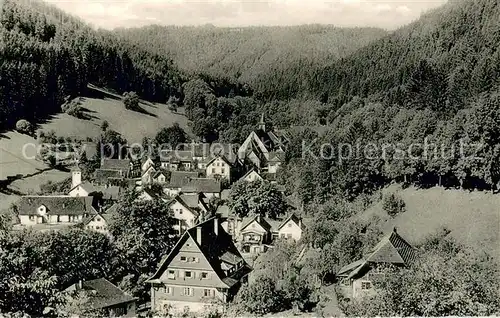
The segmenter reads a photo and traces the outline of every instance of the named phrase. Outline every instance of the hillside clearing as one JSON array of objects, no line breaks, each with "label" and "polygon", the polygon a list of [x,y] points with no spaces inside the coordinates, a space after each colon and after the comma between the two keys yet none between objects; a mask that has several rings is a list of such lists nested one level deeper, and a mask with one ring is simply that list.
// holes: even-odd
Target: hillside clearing
[{"label": "hillside clearing", "polygon": [[140,143],[144,137],[154,137],[158,131],[165,127],[178,123],[185,131],[189,133],[188,120],[184,115],[173,113],[169,110],[168,105],[141,101],[140,106],[144,112],[138,112],[125,109],[124,105],[121,99],[118,95],[90,86],[89,87],[93,96],[83,97],[81,105],[84,109],[89,119],[79,119],[64,113],[57,114],[49,121],[39,128],[45,131],[54,130],[58,136],[83,138],[89,137],[92,138],[98,137],[101,132],[101,126],[104,121],[109,122],[109,129],[114,130],[120,133],[126,138],[129,143]]},{"label": "hillside clearing", "polygon": [[457,190],[447,190],[443,188],[419,189],[412,187],[403,190],[400,186],[393,185],[383,190],[384,194],[396,192],[402,197],[406,205],[406,212],[400,214],[393,218],[389,217],[382,209],[382,202],[379,202],[368,209],[360,218],[367,220],[374,216],[380,217],[384,231],[388,231],[396,226],[398,231],[413,244],[420,244],[428,235],[436,233],[440,229],[445,228],[451,231],[450,235],[458,241],[479,251],[488,251],[495,256],[500,256],[499,244],[500,240],[500,196],[487,192],[472,192]]}]

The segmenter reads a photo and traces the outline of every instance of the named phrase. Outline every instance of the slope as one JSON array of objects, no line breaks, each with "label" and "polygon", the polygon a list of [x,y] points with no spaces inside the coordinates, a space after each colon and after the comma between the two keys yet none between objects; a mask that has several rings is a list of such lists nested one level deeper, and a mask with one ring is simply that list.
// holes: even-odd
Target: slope
[{"label": "slope", "polygon": [[[431,95],[437,99],[445,95],[448,103],[443,102],[437,106],[444,107],[463,108],[467,101],[481,93],[487,91],[499,84],[500,64],[500,3],[496,0],[450,1],[444,6],[431,11],[415,22],[398,30],[391,34],[324,68],[319,67],[310,80],[310,91],[326,99],[337,101],[340,105],[356,95],[363,96],[379,93],[389,97],[391,102],[404,103],[406,97],[414,97],[418,94],[407,96],[403,93],[419,93]],[[420,65],[425,60],[431,65]],[[427,85],[434,88],[423,91]]]},{"label": "slope", "polygon": [[298,94],[308,84],[304,81],[311,66],[324,66],[334,60],[352,53],[357,49],[386,34],[384,30],[373,28],[341,28],[319,25],[305,25],[290,27],[256,27],[234,28],[198,27],[167,27],[153,26],[136,29],[117,30],[125,39],[136,43],[157,53],[169,55],[178,67],[190,73],[201,73],[218,78],[228,77],[250,85],[257,96],[271,99],[276,97],[285,98]]},{"label": "slope", "polygon": [[500,256],[500,196],[485,192],[476,191],[471,192],[456,190],[445,190],[444,188],[418,189],[411,187],[404,190],[396,184],[385,189],[383,193],[398,193],[405,202],[406,206],[406,211],[392,218],[385,213],[380,202],[371,207],[361,215],[362,219],[369,220],[374,216],[379,217],[384,230],[389,232],[395,225],[398,231],[411,242],[415,244],[421,243],[425,238],[432,234],[436,234],[440,229],[446,228],[457,241],[479,251],[488,251],[495,256]]}]

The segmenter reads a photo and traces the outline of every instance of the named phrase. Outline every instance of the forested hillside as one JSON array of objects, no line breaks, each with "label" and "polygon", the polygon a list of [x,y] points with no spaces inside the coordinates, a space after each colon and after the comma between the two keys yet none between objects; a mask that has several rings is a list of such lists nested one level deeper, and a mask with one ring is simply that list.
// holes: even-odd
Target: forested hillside
[{"label": "forested hillside", "polygon": [[496,0],[468,0],[466,1],[453,1],[424,15],[421,19],[359,50],[354,54],[317,71],[311,83],[311,90],[324,99],[340,105],[357,95],[363,97],[379,93],[388,97],[389,102],[420,109],[428,107],[440,112],[452,113],[465,107],[467,103],[480,93],[489,91],[500,83],[500,3]]},{"label": "forested hillside", "polygon": [[64,98],[68,96],[77,96],[83,93],[89,83],[114,89],[120,93],[127,91],[136,91],[140,96],[149,100],[165,102],[170,95],[178,95],[180,91],[180,76],[167,57],[152,54],[118,39],[112,33],[104,31],[94,31],[79,20],[64,13],[54,7],[35,1],[5,0],[2,6],[0,21],[0,104],[0,128],[12,127],[18,119],[23,118],[32,121],[40,120],[59,110]]},{"label": "forested hillside", "polygon": [[386,31],[375,28],[342,28],[320,25],[303,25],[305,26],[279,27],[217,28],[208,26],[200,27],[167,27],[153,26],[136,29],[127,29],[118,31],[124,38],[158,54],[164,54],[171,57],[179,68],[191,74],[205,74],[217,78],[226,78],[250,85],[257,98],[269,100],[275,98],[286,99],[298,95],[307,88],[311,69],[328,65],[333,61],[346,56],[363,46],[385,35]]},{"label": "forested hillside", "polygon": [[[318,72],[312,90],[322,103],[275,102],[273,121],[279,125],[286,125],[295,114],[309,114],[309,116],[297,117],[302,125],[310,125],[314,119],[324,118],[328,131],[312,145],[318,155],[322,143],[329,146],[325,157],[294,161],[283,171],[288,184],[308,202],[318,199],[325,200],[334,193],[344,196],[368,192],[394,181],[410,183],[423,187],[442,185],[453,187],[488,189],[500,189],[500,3],[495,0],[470,0],[452,2],[427,14],[418,21],[397,31]],[[297,158],[300,154],[300,142],[305,138],[313,141],[317,134],[310,131],[296,134]]]}]

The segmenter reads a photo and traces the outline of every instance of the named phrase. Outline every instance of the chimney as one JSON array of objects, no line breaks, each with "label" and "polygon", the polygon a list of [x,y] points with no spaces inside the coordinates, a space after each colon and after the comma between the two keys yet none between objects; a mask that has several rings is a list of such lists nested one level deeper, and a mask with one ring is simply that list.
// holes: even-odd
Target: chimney
[{"label": "chimney", "polygon": [[77,284],[77,288],[75,289],[79,290],[83,289],[83,281],[84,280],[80,279]]},{"label": "chimney", "polygon": [[215,217],[214,220],[214,232],[217,237],[219,233],[218,234],[219,222],[218,217]]},{"label": "chimney", "polygon": [[196,229],[196,239],[199,245],[203,244],[202,243],[202,228],[201,226],[197,226]]},{"label": "chimney", "polygon": [[397,228],[398,227],[394,226],[393,231],[395,233],[397,233]]}]

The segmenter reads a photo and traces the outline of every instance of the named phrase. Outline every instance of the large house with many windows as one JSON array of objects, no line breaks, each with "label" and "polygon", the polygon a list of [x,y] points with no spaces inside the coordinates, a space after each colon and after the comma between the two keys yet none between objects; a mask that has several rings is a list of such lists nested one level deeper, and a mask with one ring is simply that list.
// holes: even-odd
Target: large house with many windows
[{"label": "large house with many windows", "polygon": [[169,312],[181,312],[187,308],[193,312],[202,311],[211,306],[220,307],[220,304],[231,300],[237,292],[242,282],[246,281],[251,269],[242,257],[232,241],[230,236],[223,230],[216,216],[185,231],[171,252],[162,260],[156,273],[147,281],[151,286],[151,308],[156,311],[169,310]]}]

